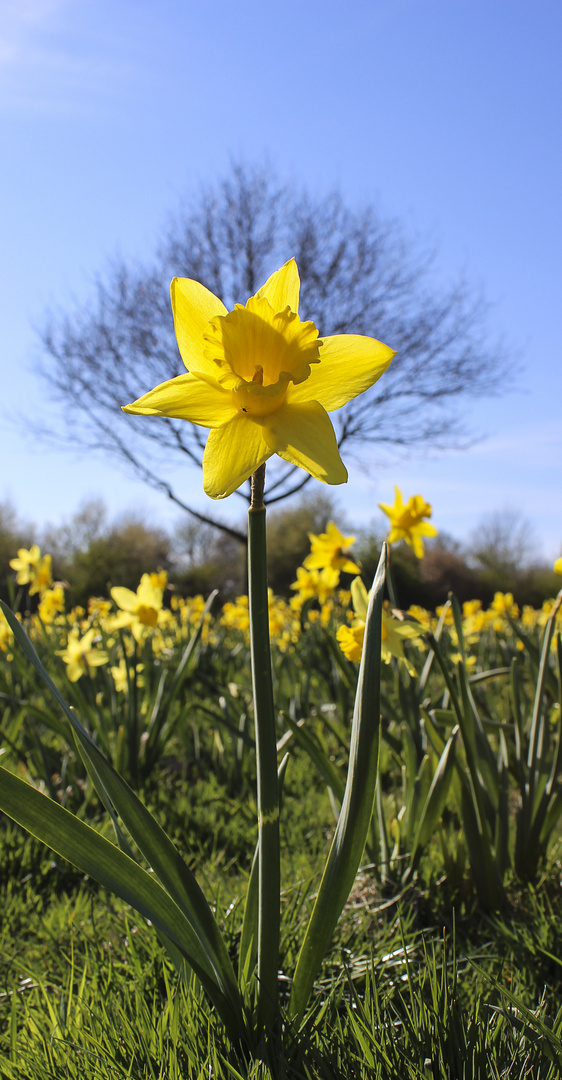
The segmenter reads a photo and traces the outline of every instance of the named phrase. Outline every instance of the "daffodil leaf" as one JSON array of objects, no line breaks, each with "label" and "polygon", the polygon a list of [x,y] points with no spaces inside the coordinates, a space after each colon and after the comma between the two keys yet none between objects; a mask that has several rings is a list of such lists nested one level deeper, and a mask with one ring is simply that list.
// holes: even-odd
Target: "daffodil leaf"
[{"label": "daffodil leaf", "polygon": [[[206,957],[209,967],[222,991],[230,1000],[233,1008],[239,1008],[240,999],[233,968],[224,943],[210,908],[194,876],[184,862],[165,832],[110,763],[106,760],[50,678],[27,635],[7,605],[0,601],[4,613],[15,636],[28,658],[52,692],[67,716],[79,751],[98,793],[111,813],[121,847],[133,854],[115,819],[116,810],[137,846],[181,912],[193,940]],[[71,847],[68,855],[49,840],[44,840],[70,862],[75,862]],[[174,936],[163,927],[164,932],[175,942]],[[82,824],[70,814],[70,821]],[[148,916],[157,926],[159,921]],[[85,870],[96,877],[94,870]]]},{"label": "daffodil leaf", "polygon": [[239,1021],[228,995],[220,984],[212,962],[203,944],[198,939],[186,916],[154,876],[146,871],[135,861],[66,809],[5,769],[0,767],[0,809],[39,840],[129,904],[168,936],[197,974],[224,1021],[232,1031],[239,1030]]},{"label": "daffodil leaf", "polygon": [[331,940],[336,925],[353,885],[365,846],[374,806],[377,780],[380,737],[380,701],[381,627],[387,546],[383,545],[367,612],[363,653],[360,666],[351,735],[348,775],[340,814],[316,900],[300,951],[294,976],[289,1009],[290,1018],[298,1023],[302,1017],[316,977]]}]

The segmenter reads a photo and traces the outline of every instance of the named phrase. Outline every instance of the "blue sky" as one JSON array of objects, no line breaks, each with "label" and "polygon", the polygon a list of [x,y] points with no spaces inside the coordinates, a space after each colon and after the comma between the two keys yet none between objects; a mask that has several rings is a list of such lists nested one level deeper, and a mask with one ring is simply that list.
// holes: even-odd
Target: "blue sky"
[{"label": "blue sky", "polygon": [[[15,419],[22,410],[42,416],[50,407],[34,370],[39,362],[34,330],[49,305],[71,308],[74,297],[86,300],[93,277],[116,252],[131,258],[148,256],[164,220],[183,194],[222,175],[233,157],[259,163],[267,157],[282,176],[323,195],[336,184],[351,205],[374,202],[384,214],[400,219],[407,231],[437,244],[437,271],[445,284],[461,271],[495,303],[490,318],[491,335],[504,335],[520,364],[517,387],[503,397],[470,407],[471,430],[487,437],[469,451],[403,461],[378,469],[369,480],[355,471],[346,488],[337,491],[341,512],[353,526],[367,523],[398,482],[406,496],[419,491],[434,505],[434,524],[463,540],[486,512],[507,507],[522,511],[534,527],[539,552],[550,558],[562,552],[562,411],[560,270],[562,169],[560,48],[562,37],[562,7],[558,0],[296,0],[269,6],[255,0],[3,0],[0,24],[0,218],[2,287],[0,291],[1,499],[10,499],[21,517],[41,524],[70,515],[84,498],[101,494],[112,511],[143,507],[152,521],[170,522],[174,515],[165,500],[119,473],[109,461],[47,451]],[[184,482],[191,499],[208,506],[198,473],[186,473]],[[227,518],[241,514],[233,496],[219,508]]]}]

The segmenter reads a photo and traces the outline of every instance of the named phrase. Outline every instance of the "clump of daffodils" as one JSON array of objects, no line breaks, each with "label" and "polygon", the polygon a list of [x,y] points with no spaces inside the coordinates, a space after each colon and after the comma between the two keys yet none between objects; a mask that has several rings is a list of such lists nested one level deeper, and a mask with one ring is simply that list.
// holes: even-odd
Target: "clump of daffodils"
[{"label": "clump of daffodils", "polygon": [[[249,613],[247,595],[225,603],[216,616],[207,611],[204,596],[180,597],[172,590],[168,605],[164,600],[168,576],[162,571],[143,574],[136,591],[115,585],[109,597],[91,597],[86,609],[77,606],[65,612],[65,586],[52,580],[51,557],[34,544],[29,549],[21,548],[11,563],[18,585],[27,586],[29,594],[38,596],[37,612],[23,617],[28,631],[34,641],[41,641],[47,633],[72,682],[95,675],[97,667],[107,667],[117,693],[126,695],[132,682],[141,687],[147,675],[145,648],[160,663],[169,661],[177,647],[184,645],[204,615],[201,638],[203,646],[225,644],[230,648],[249,641]],[[269,626],[272,643],[280,651],[294,650],[311,623],[335,632],[342,652],[352,661],[360,661],[369,593],[357,575],[348,591],[340,586],[341,574],[359,573],[359,564],[353,555],[354,536],[345,536],[332,520],[322,534],[309,533],[310,551],[297,570],[290,601],[268,593]],[[469,653],[463,660],[474,670],[487,649],[510,639],[519,652],[524,646],[512,628],[517,621],[527,634],[542,631],[557,601],[547,599],[539,610],[525,605],[520,612],[512,594],[497,592],[486,610],[480,600],[467,600],[462,605],[463,638]],[[386,605],[382,615],[382,657],[388,664],[393,656],[412,673],[413,667],[404,645],[409,640],[416,649],[425,650],[424,633],[435,630],[441,617],[450,647],[450,660],[460,662],[461,656],[451,608],[448,603],[432,613],[415,604],[404,614]],[[0,652],[5,661],[12,660],[12,633],[3,616],[0,620]],[[405,506],[410,506],[410,530],[415,538],[414,509],[431,509],[420,496],[413,496]],[[562,610],[557,610],[557,626],[562,630]],[[562,558],[555,563],[555,571],[562,574]],[[427,526],[423,519],[416,524]]]}]

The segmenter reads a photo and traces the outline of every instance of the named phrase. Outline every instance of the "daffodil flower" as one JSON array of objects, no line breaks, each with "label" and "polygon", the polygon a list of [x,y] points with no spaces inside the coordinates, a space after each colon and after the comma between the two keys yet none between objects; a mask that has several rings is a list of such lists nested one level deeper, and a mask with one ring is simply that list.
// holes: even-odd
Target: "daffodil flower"
[{"label": "daffodil flower", "polygon": [[[362,654],[369,595],[361,579],[357,576],[351,584],[351,594],[354,611],[356,616],[351,627],[343,625],[338,629],[336,636],[342,651],[348,659],[359,663]],[[420,630],[411,623],[393,615],[383,608],[382,613],[381,638],[381,655],[384,662],[389,664],[393,656],[404,663],[411,677],[415,676],[415,668],[406,658],[403,647],[405,639],[419,639]]]},{"label": "daffodil flower", "polygon": [[24,585],[29,583],[32,577],[33,571],[40,561],[41,555],[39,545],[33,544],[30,549],[20,548],[17,553],[17,558],[10,560],[10,567],[17,572],[17,576],[16,581],[18,585]]},{"label": "daffodil flower", "polygon": [[118,586],[111,588],[111,597],[120,610],[113,623],[113,628],[118,629],[125,626],[129,628],[139,643],[147,633],[153,630],[167,618],[166,614],[163,609],[163,576],[145,573],[142,577],[136,593],[125,587]]},{"label": "daffodil flower", "polygon": [[405,505],[399,488],[395,485],[395,501],[392,506],[379,503],[379,507],[387,514],[391,523],[391,528],[387,538],[387,543],[392,544],[404,539],[407,544],[412,547],[416,556],[421,559],[424,554],[424,546],[422,537],[431,537],[438,534],[436,527],[423,519],[431,516],[432,508],[420,495],[412,496]]},{"label": "daffodil flower", "polygon": [[327,413],[338,409],[374,384],[387,368],[395,352],[387,346],[366,336],[340,335],[320,339],[314,322],[300,320],[298,310],[300,280],[295,260],[291,259],[268,279],[253,297],[229,313],[219,298],[193,279],[174,278],[170,288],[177,344],[188,372],[161,384],[124,408],[129,413],[180,418],[210,429],[203,460],[203,487],[208,495],[218,500],[231,494],[274,454],[329,484],[341,484],[347,481],[347,472],[340,457],[334,429]]},{"label": "daffodil flower", "polygon": [[50,624],[55,620],[56,616],[64,611],[65,602],[64,599],[64,590],[62,584],[58,583],[52,588],[44,591],[40,602],[38,606],[38,613],[41,620],[44,624]]},{"label": "daffodil flower", "polygon": [[291,584],[290,588],[297,591],[302,602],[311,598],[317,598],[322,604],[333,594],[339,583],[339,570],[328,566],[319,571],[314,569],[310,571],[303,566],[297,568],[297,580]]},{"label": "daffodil flower", "polygon": [[94,628],[91,628],[81,639],[77,631],[71,631],[67,643],[66,650],[57,650],[57,655],[61,656],[66,666],[66,672],[68,679],[72,682],[76,682],[85,674],[90,674],[90,668],[105,665],[108,661],[107,652],[95,646],[99,636]]},{"label": "daffodil flower", "polygon": [[562,556],[555,560],[553,568],[555,573],[560,574],[562,575]]},{"label": "daffodil flower", "polygon": [[356,574],[360,573],[360,567],[349,558],[349,550],[355,541],[355,536],[344,537],[333,521],[329,521],[326,532],[316,535],[309,532],[309,538],[311,542],[311,553],[304,559],[303,566],[307,569],[318,569],[331,568],[343,572]]},{"label": "daffodil flower", "polygon": [[52,585],[51,558],[49,554],[42,556],[38,545],[34,544],[29,550],[22,548],[18,550],[17,557],[10,561],[10,567],[17,571],[16,584],[21,585],[29,585],[29,595],[31,596],[37,593],[41,595]]}]

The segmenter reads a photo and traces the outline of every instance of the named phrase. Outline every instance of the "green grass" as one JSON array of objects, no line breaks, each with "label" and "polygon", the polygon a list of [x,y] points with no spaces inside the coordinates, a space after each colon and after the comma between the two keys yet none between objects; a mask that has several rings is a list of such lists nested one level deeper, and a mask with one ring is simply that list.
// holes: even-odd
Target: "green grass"
[{"label": "green grass", "polygon": [[[509,882],[509,906],[499,915],[480,912],[469,884],[454,894],[437,875],[437,848],[427,878],[397,897],[382,894],[368,870],[362,872],[339,925],[300,1038],[295,1044],[287,1031],[271,1062],[244,1061],[231,1045],[194,981],[187,986],[178,979],[151,929],[96,885],[53,856],[4,818],[2,822],[0,964],[0,1075],[7,1080],[94,1080],[264,1077],[311,1078],[482,1078],[557,1078],[562,1066],[562,927],[556,910],[561,867],[553,860],[536,890]],[[154,779],[144,796],[193,863],[217,909],[231,952],[236,953],[254,817],[251,786],[235,800],[214,775],[185,778],[177,773]],[[295,753],[288,776],[284,802],[282,970],[292,971],[333,821],[330,803],[303,756]]]},{"label": "green grass", "polygon": [[[393,905],[377,908],[368,893],[358,894],[343,923],[341,937],[327,966],[299,1045],[291,1046],[288,1037],[280,1048],[276,1074],[259,1061],[245,1062],[232,1049],[194,983],[186,987],[172,972],[153,935],[116,905],[105,906],[87,884],[77,883],[77,889],[33,910],[33,892],[26,889],[6,912],[6,922],[27,925],[27,933],[8,959],[4,939],[0,1046],[5,1056],[2,1075],[8,1078],[115,1078],[268,1077],[273,1074],[294,1077],[406,1078],[423,1077],[557,1077],[562,1063],[561,1017],[556,1015],[561,987],[559,964],[547,971],[538,941],[556,929],[556,918],[547,904],[535,903],[526,914],[527,933],[518,941],[508,920],[468,919],[451,935],[433,925],[419,931],[420,909],[409,895]],[[549,975],[549,994],[539,993],[540,980]]]},{"label": "green grass", "polygon": [[[396,668],[385,668],[380,790],[387,831],[398,852],[385,878],[379,868],[362,870],[335,933],[298,1039],[285,1022],[281,1040],[250,1060],[231,1044],[196,981],[181,983],[151,928],[121,903],[0,815],[0,1080],[153,1080],[228,1080],[232,1078],[402,1080],[413,1078],[543,1080],[562,1075],[562,922],[559,918],[561,823],[553,827],[548,858],[532,884],[520,882],[508,867],[501,906],[480,906],[467,850],[462,808],[451,795],[408,888],[400,884],[407,854],[400,822],[424,750],[420,704],[407,678],[401,684]],[[257,833],[251,696],[247,671],[239,659],[217,649],[196,671],[202,681],[177,700],[182,720],[161,746],[153,769],[139,773],[140,795],[194,871],[217,916],[232,958],[237,957],[245,894]],[[323,777],[293,737],[284,785],[281,824],[282,881],[281,1002],[286,1009],[290,982],[334,827],[334,815]],[[111,837],[108,821],[74,751],[64,749],[55,717],[28,671],[21,686],[6,686],[2,730],[10,768],[29,767],[27,775]],[[281,658],[276,674],[281,736],[285,718],[307,719],[307,731],[321,735],[327,761],[345,773],[347,733],[356,669],[327,649],[321,635],[304,637],[301,652]],[[490,729],[491,746],[498,751],[497,720],[504,725],[510,756],[513,728],[506,678],[474,686],[474,697]],[[428,706],[447,708],[439,670],[433,670],[423,695]],[[529,716],[535,675],[528,661],[521,689]],[[548,694],[549,733],[555,731],[557,688],[553,673]],[[509,808],[514,820],[517,790],[511,765]],[[98,683],[85,683],[94,710]],[[97,721],[101,729],[110,722],[102,706]],[[226,690],[239,667],[236,694]],[[514,833],[511,829],[508,854],[513,866]],[[18,670],[5,668],[14,681]]]}]

